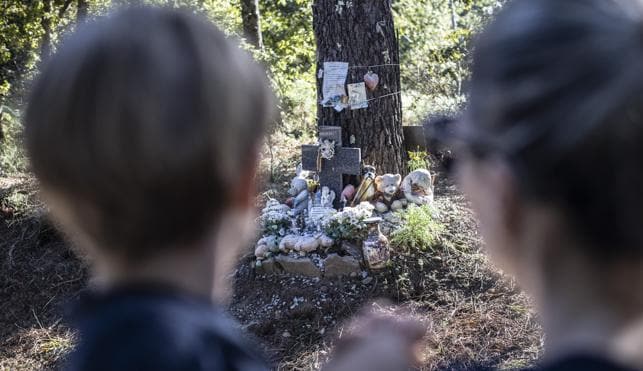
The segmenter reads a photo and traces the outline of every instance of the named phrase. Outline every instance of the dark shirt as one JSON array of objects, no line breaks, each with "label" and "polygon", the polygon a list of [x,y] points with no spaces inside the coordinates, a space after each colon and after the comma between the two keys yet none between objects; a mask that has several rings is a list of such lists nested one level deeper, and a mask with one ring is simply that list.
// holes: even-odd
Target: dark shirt
[{"label": "dark shirt", "polygon": [[561,360],[545,364],[538,368],[532,369],[534,371],[611,371],[635,371],[635,370],[623,367],[625,366],[618,365],[606,359],[595,356],[579,355],[565,358]]},{"label": "dark shirt", "polygon": [[79,346],[71,353],[66,369],[71,371],[90,370],[117,370],[121,371],[136,370],[245,370],[252,371],[269,369],[254,346],[245,340],[232,321],[208,301],[166,289],[137,288],[118,289],[104,294],[89,293],[81,299],[72,313],[72,323],[80,332]]}]

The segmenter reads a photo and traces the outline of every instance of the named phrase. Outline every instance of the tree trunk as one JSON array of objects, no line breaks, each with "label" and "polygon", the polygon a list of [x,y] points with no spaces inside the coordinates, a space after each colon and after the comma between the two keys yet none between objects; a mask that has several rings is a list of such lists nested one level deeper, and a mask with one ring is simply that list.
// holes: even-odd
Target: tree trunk
[{"label": "tree trunk", "polygon": [[[336,113],[335,109],[318,104],[318,125],[342,126],[343,136],[342,141],[344,146],[361,147],[363,163],[376,166],[378,173],[406,173],[406,155],[403,144],[401,95],[398,42],[395,31],[391,6],[391,0],[314,0],[313,9],[313,23],[317,46],[317,61],[318,71],[323,68],[323,63],[333,61],[350,63],[346,84],[363,82],[365,73],[371,71],[379,75],[379,83],[375,90],[367,92],[368,108],[352,110],[348,108]],[[318,102],[322,99],[322,78],[317,78]]]},{"label": "tree trunk", "polygon": [[241,14],[244,34],[248,42],[260,49],[263,49],[263,43],[261,30],[259,4],[257,0],[241,0]]},{"label": "tree trunk", "polygon": [[81,23],[87,16],[88,12],[88,4],[87,0],[78,0],[77,3],[77,10],[76,19],[77,23]]},{"label": "tree trunk", "polygon": [[1,144],[4,140],[4,133],[2,125],[3,122],[2,119],[4,107],[5,106],[0,103],[0,142]]},{"label": "tree trunk", "polygon": [[43,14],[40,22],[43,29],[43,35],[41,40],[40,49],[40,53],[41,63],[48,59],[51,53],[52,49],[52,41],[51,37],[52,31],[52,24],[53,26],[52,17],[54,16],[52,12],[52,0],[45,0],[43,4]]}]

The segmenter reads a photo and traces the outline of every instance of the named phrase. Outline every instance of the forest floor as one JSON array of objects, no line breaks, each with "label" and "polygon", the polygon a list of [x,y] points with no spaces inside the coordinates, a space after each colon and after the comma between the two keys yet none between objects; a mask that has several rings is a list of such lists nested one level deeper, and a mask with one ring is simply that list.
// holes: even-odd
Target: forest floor
[{"label": "forest floor", "polygon": [[[490,265],[482,251],[483,245],[467,201],[451,182],[438,174],[436,201],[439,219],[447,226],[434,250],[393,251],[393,268],[381,273],[338,280],[289,276],[258,275],[252,267],[251,248],[241,260],[235,273],[234,294],[229,310],[244,328],[256,336],[275,365],[282,370],[317,370],[329,356],[335,340],[344,330],[347,320],[366,306],[389,310],[388,304],[374,301],[384,299],[423,319],[428,329],[421,348],[423,361],[421,369],[464,369],[472,366],[509,369],[531,365],[541,355],[542,335],[528,298],[508,279]],[[43,210],[34,197],[38,187],[29,176],[0,179],[0,370],[25,370],[58,368],[74,345],[76,336],[62,321],[65,304],[77,297],[87,282],[86,270],[44,216]],[[282,195],[290,175],[290,161],[279,161],[271,171],[280,175],[275,181],[262,183],[263,197]],[[286,148],[283,153],[273,153],[271,158],[294,158],[293,151]],[[266,159],[264,171],[270,167]]]}]

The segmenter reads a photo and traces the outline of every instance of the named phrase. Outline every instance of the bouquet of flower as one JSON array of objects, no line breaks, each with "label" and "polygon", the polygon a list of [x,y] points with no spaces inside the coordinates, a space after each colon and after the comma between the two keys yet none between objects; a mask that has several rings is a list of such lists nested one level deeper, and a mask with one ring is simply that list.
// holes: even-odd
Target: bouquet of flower
[{"label": "bouquet of flower", "polygon": [[355,207],[346,207],[341,211],[331,215],[322,220],[322,229],[325,234],[336,241],[341,240],[358,240],[366,238],[367,226],[364,221],[372,216],[374,208],[369,202],[364,202]]},{"label": "bouquet of flower", "polygon": [[262,210],[262,214],[259,218],[259,222],[262,228],[264,235],[275,235],[284,236],[291,226],[291,219],[289,214],[290,208],[287,206],[279,203],[278,201],[272,199],[267,201],[266,207]]}]

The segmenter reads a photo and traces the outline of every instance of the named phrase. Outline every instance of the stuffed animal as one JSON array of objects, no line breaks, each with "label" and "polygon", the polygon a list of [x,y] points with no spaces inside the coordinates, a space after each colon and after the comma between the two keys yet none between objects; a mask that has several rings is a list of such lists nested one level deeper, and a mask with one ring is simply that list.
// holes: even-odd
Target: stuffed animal
[{"label": "stuffed animal", "polygon": [[356,194],[356,190],[354,186],[350,184],[345,187],[340,196],[340,201],[342,205],[342,207],[346,207],[354,198]]},{"label": "stuffed animal", "polygon": [[402,178],[400,174],[385,174],[375,178],[376,193],[373,199],[373,201],[376,211],[380,213],[384,213],[389,211],[396,211],[402,209],[405,205],[400,189],[400,185]]},{"label": "stuffed animal", "polygon": [[368,165],[364,165],[362,172],[362,178],[359,186],[357,190],[354,198],[351,203],[351,208],[363,202],[367,202],[372,200],[376,192],[375,180],[376,176],[375,174],[376,170],[374,166]]},{"label": "stuffed animal", "polygon": [[401,187],[405,197],[408,202],[420,205],[432,204],[433,200],[433,179],[429,171],[425,169],[418,169],[408,174],[403,181]]},{"label": "stuffed animal", "polygon": [[291,187],[288,192],[289,195],[293,197],[293,202],[292,215],[296,217],[302,214],[304,210],[306,210],[308,206],[309,195],[308,188],[308,183],[306,179],[297,176],[291,180]]}]

